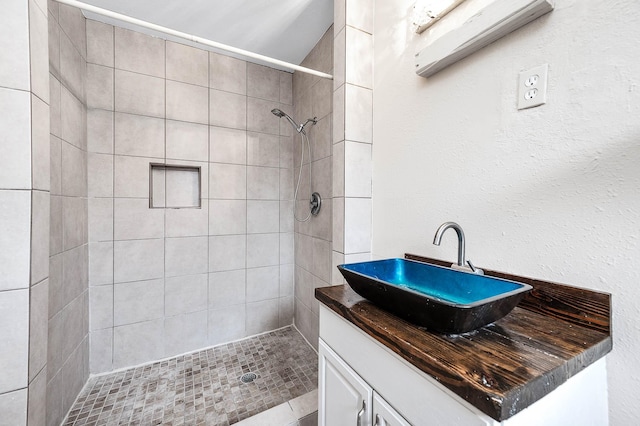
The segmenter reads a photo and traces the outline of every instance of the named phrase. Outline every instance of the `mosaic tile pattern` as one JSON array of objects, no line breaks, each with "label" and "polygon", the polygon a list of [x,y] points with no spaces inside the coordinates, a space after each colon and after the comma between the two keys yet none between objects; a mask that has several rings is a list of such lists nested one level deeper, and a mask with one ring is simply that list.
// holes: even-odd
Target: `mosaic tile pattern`
[{"label": "mosaic tile pattern", "polygon": [[[263,335],[120,372],[91,378],[79,396],[66,421],[64,426],[81,425],[230,425],[313,390],[317,388],[317,355],[295,329],[289,327]],[[248,372],[256,373],[258,377],[251,383],[242,383],[239,377]]]}]

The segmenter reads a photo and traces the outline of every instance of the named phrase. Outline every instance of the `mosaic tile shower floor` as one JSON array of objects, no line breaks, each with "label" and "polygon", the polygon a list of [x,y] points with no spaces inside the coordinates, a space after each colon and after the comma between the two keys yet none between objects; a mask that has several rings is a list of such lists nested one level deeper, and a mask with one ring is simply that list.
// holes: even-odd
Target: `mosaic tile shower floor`
[{"label": "mosaic tile shower floor", "polygon": [[[115,373],[91,378],[79,396],[64,424],[65,426],[88,425],[189,425],[230,425],[311,391],[317,388],[317,355],[292,326],[269,333],[236,342]],[[256,373],[258,377],[251,383],[242,383],[239,377],[248,372]]]}]

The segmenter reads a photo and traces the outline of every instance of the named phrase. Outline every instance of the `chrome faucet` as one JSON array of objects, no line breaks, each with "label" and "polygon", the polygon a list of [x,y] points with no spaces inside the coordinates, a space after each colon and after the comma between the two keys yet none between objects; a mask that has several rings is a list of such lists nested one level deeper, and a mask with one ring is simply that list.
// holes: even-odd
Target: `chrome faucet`
[{"label": "chrome faucet", "polygon": [[444,232],[450,228],[454,229],[457,234],[458,240],[458,255],[457,264],[452,264],[452,268],[457,269],[466,270],[471,269],[472,272],[478,274],[483,274],[482,269],[477,268],[470,262],[472,261],[465,260],[465,237],[461,226],[454,222],[444,222],[437,230],[434,237],[433,244],[439,246]]}]

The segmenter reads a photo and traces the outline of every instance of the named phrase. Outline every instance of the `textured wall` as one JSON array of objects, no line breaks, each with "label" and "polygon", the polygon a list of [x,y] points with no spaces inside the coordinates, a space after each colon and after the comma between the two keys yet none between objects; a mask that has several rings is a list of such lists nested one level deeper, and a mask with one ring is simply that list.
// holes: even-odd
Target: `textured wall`
[{"label": "textured wall", "polygon": [[[305,222],[295,222],[295,324],[308,341],[317,349],[318,333],[318,303],[313,294],[315,288],[329,285],[331,281],[332,201],[332,147],[331,140],[332,118],[332,81],[296,71],[293,78],[294,107],[293,116],[296,122],[304,122],[308,118],[317,117],[318,124],[306,128],[311,145],[312,185],[310,190],[309,183],[309,157],[306,144],[304,150],[304,162],[297,204],[296,217],[303,219],[309,214],[309,200],[311,192],[319,192],[322,198],[322,205],[320,213]],[[300,65],[331,74],[333,67],[333,28],[331,26]],[[302,144],[297,133],[293,137],[293,164],[294,170],[293,183],[294,189],[298,178]],[[284,119],[282,124],[288,126],[291,132],[295,133]]]},{"label": "textured wall", "polygon": [[[427,39],[412,33],[410,16],[413,1],[376,2],[374,122],[374,193],[373,248],[375,257],[401,256],[405,251],[454,261],[456,254],[456,236],[446,235],[440,248],[430,244],[437,226],[450,219],[461,223],[467,237],[467,256],[480,266],[613,293],[614,347],[608,359],[610,418],[613,425],[627,425],[638,421],[640,410],[635,401],[640,387],[640,373],[633,367],[639,363],[640,343],[637,321],[639,286],[640,165],[639,78],[640,5],[636,2],[556,1],[556,10],[428,79],[415,76],[413,55],[425,46]],[[545,63],[549,64],[548,103],[536,109],[516,111],[517,72]]]},{"label": "textured wall", "polygon": [[[289,128],[269,111],[274,108],[290,109],[292,104],[292,74],[94,21],[87,20],[88,187],[89,198],[91,371],[96,373],[143,363],[291,325],[293,317],[293,296],[292,147]],[[160,163],[201,167],[201,208],[149,209],[149,163]],[[187,192],[187,185],[177,192]]]},{"label": "textured wall", "polygon": [[49,248],[50,260],[47,405],[47,425],[58,425],[66,414],[88,377],[89,338],[88,327],[89,322],[87,272],[88,262],[87,217],[86,90],[86,51],[85,18],[78,9],[51,2],[49,12],[49,39],[51,118],[50,178],[51,182],[50,242]]}]

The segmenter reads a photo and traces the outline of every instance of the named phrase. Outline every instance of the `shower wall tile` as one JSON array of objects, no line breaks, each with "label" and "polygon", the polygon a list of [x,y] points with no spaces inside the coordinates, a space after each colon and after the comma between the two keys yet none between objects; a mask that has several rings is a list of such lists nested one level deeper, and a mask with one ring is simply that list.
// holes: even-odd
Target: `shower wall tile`
[{"label": "shower wall tile", "polygon": [[346,90],[345,85],[341,85],[333,92],[333,122],[332,126],[333,142],[335,144],[345,139],[345,94]]},{"label": "shower wall tile", "polygon": [[247,63],[241,60],[220,54],[209,52],[209,87],[213,89],[217,89],[239,94],[246,95],[247,79]]},{"label": "shower wall tile", "polygon": [[32,95],[31,100],[32,119],[31,128],[31,159],[32,181],[32,188],[46,191],[50,191],[50,154],[49,109],[48,105],[37,97]]},{"label": "shower wall tile", "polygon": [[207,88],[191,84],[166,80],[166,114],[168,119],[204,124],[208,124],[209,117],[207,111],[209,100],[209,92]]},{"label": "shower wall tile", "polygon": [[146,35],[139,32],[129,30],[119,27],[115,27],[115,68],[158,77],[165,78],[165,40]]},{"label": "shower wall tile", "polygon": [[287,296],[279,299],[279,327],[284,327],[292,324],[294,315],[294,296]]},{"label": "shower wall tile", "polygon": [[313,190],[319,192],[323,198],[327,198],[328,199],[332,197],[332,160],[329,156],[313,162],[312,168],[313,170]]},{"label": "shower wall tile", "polygon": [[280,219],[279,208],[280,201],[263,201],[247,200],[247,234],[264,233],[271,233],[279,231],[279,223]]},{"label": "shower wall tile", "polygon": [[280,145],[280,137],[277,135],[273,135],[262,133],[247,132],[247,164],[257,166],[276,167],[280,167],[280,157],[279,153]]},{"label": "shower wall tile", "polygon": [[68,34],[70,39],[84,59],[86,56],[86,32],[85,19],[81,11],[77,8],[61,4],[59,7],[59,12],[58,21],[62,30],[67,34]]},{"label": "shower wall tile", "polygon": [[50,229],[50,197],[49,192],[41,191],[31,191],[32,196],[31,219],[31,269],[30,276],[31,284],[37,284],[49,276],[49,249],[50,245],[49,241]]},{"label": "shower wall tile", "polygon": [[279,108],[280,106],[278,102],[249,97],[247,100],[247,130],[256,132],[267,133],[275,135],[279,135],[280,123],[281,119],[272,114],[271,111],[274,108]]},{"label": "shower wall tile", "polygon": [[91,20],[86,20],[87,44],[87,62],[114,68],[114,26]]},{"label": "shower wall tile", "polygon": [[0,395],[0,412],[2,412],[5,419],[11,419],[12,424],[27,424],[27,389],[25,388],[1,394]]},{"label": "shower wall tile", "polygon": [[341,141],[333,145],[332,168],[332,195],[335,197],[343,197],[345,193],[345,142]]},{"label": "shower wall tile", "polygon": [[87,68],[87,108],[98,108],[106,110],[114,110],[114,72],[113,68],[88,63]]},{"label": "shower wall tile", "polygon": [[372,143],[372,131],[373,127],[372,118],[373,101],[372,96],[372,90],[350,85],[346,85],[345,94],[345,139],[353,141],[368,143]]},{"label": "shower wall tile", "polygon": [[61,98],[60,102],[61,112],[61,139],[71,144],[80,149],[85,149],[86,139],[86,132],[84,115],[86,110],[83,105],[76,96],[71,93],[63,84],[61,87]]},{"label": "shower wall tile", "polygon": [[345,198],[345,222],[344,227],[345,231],[344,240],[344,246],[345,254],[350,254],[367,252],[371,252],[371,217],[372,213],[371,206],[371,198]]},{"label": "shower wall tile", "polygon": [[90,316],[90,331],[93,331],[112,328],[114,324],[114,285],[104,285],[102,286],[94,286],[89,289],[89,307],[91,315]]},{"label": "shower wall tile", "polygon": [[208,311],[199,311],[165,318],[164,328],[165,330],[165,338],[164,357],[183,353],[195,350],[207,346],[208,335],[207,328],[203,325],[207,323],[208,315]]},{"label": "shower wall tile", "polygon": [[114,282],[117,283],[150,279],[162,278],[164,271],[164,239],[152,239],[150,240],[115,241],[114,246]]},{"label": "shower wall tile", "polygon": [[[280,136],[280,145],[279,149],[280,157],[280,168],[290,169],[294,167],[293,148],[294,139],[293,136]],[[297,137],[296,140],[297,143]]]},{"label": "shower wall tile", "polygon": [[49,238],[50,244],[50,256],[52,256],[61,253],[63,245],[62,240],[62,197],[58,196],[50,196],[50,234]]},{"label": "shower wall tile", "polygon": [[293,79],[293,74],[289,72],[279,71],[280,89],[280,103],[288,105],[293,105],[293,95],[292,91]]},{"label": "shower wall tile", "polygon": [[[38,372],[38,374],[32,380],[29,385],[28,390],[27,423],[29,425],[46,425],[46,404],[47,396],[46,392],[47,378],[47,371],[46,366]],[[0,412],[5,412],[0,408]],[[8,418],[11,418],[9,414]]]},{"label": "shower wall tile", "polygon": [[[339,27],[335,24],[333,25],[336,30],[334,45],[333,59],[334,63],[334,72],[333,87],[334,91],[337,90],[345,84],[346,78],[346,27]],[[342,0],[343,4],[346,0]],[[334,106],[334,112],[335,110],[335,104]]]},{"label": "shower wall tile", "polygon": [[165,209],[165,237],[180,237],[203,236],[208,235],[208,231],[209,217],[208,213],[209,207],[206,199],[202,201],[202,208]]},{"label": "shower wall tile", "polygon": [[222,235],[245,234],[247,231],[247,201],[243,200],[209,200],[209,235]]},{"label": "shower wall tile", "polygon": [[63,217],[63,250],[68,250],[79,246],[87,242],[87,208],[86,199],[78,197],[63,197],[62,207]]},{"label": "shower wall tile", "polygon": [[91,331],[90,336],[90,372],[93,374],[112,370],[113,334],[114,336],[113,328]]},{"label": "shower wall tile", "polygon": [[247,129],[247,97],[244,95],[218,90],[211,89],[209,97],[210,101],[209,108],[209,125],[239,129]]},{"label": "shower wall tile", "polygon": [[313,240],[309,235],[305,235],[301,233],[296,233],[295,238],[295,253],[296,265],[297,265],[311,272],[312,267],[313,251]]},{"label": "shower wall tile", "polygon": [[149,163],[158,161],[157,159],[149,158],[124,156],[116,155],[114,161],[115,165],[114,192],[114,197],[122,197],[145,198],[149,198]]},{"label": "shower wall tile", "polygon": [[340,285],[345,283],[344,278],[341,274],[337,267],[339,265],[345,264],[345,256],[343,253],[336,251],[332,251],[332,275],[330,285]]},{"label": "shower wall tile", "polygon": [[113,336],[113,367],[115,369],[138,364],[152,360],[161,359],[164,355],[164,319],[158,319],[156,320],[143,322],[116,327],[114,329]]},{"label": "shower wall tile", "polygon": [[140,156],[158,158],[164,158],[165,154],[165,120],[161,119],[131,114],[119,113],[115,113],[115,122],[114,126],[115,142],[115,154],[121,155]]},{"label": "shower wall tile", "polygon": [[48,18],[45,6],[44,11],[37,7],[29,7],[29,34],[31,89],[32,93],[41,99],[45,102],[49,102],[49,86],[48,37]]},{"label": "shower wall tile", "polygon": [[[50,304],[50,318],[75,299],[77,300],[88,287],[88,249],[87,245],[83,245],[62,253],[62,285],[61,303],[56,309],[52,309]],[[78,322],[74,328],[80,334],[78,325],[83,323]],[[78,307],[82,308],[82,301],[78,299]],[[80,339],[75,342],[78,343]]]},{"label": "shower wall tile", "polygon": [[159,279],[157,280],[152,280],[115,284],[113,291],[113,319],[115,327],[123,325],[130,324],[162,318],[164,313],[164,280]]},{"label": "shower wall tile", "polygon": [[63,141],[61,144],[61,151],[62,173],[61,177],[62,187],[62,195],[79,197],[87,193],[86,168],[86,153],[80,149]]},{"label": "shower wall tile", "polygon": [[249,166],[247,169],[247,198],[257,200],[279,200],[279,185],[280,173],[278,168],[262,167],[257,167]]},{"label": "shower wall tile", "polygon": [[[50,74],[59,77],[60,75],[60,31],[61,31],[56,19],[51,19],[51,12],[53,8],[49,6],[49,14],[48,25],[49,29],[48,34],[49,41],[48,45],[49,51],[49,70]],[[54,4],[57,9],[57,3],[51,1],[48,3]]]},{"label": "shower wall tile", "polygon": [[164,118],[165,114],[165,79],[154,77],[116,69],[115,74],[115,111]]},{"label": "shower wall tile", "polygon": [[279,247],[280,251],[280,263],[281,265],[294,263],[294,232],[288,233],[280,233],[280,243]]},{"label": "shower wall tile", "polygon": [[315,217],[316,220],[312,222],[311,227],[311,236],[322,239],[326,241],[332,241],[332,212],[333,198],[327,198],[322,200],[322,208],[320,214]]},{"label": "shower wall tile", "polygon": [[50,174],[50,191],[51,195],[62,195],[62,141],[53,135],[50,135],[50,168],[49,166]]},{"label": "shower wall tile", "polygon": [[374,13],[373,15],[374,8],[371,0],[348,0],[346,3],[346,25],[359,29],[373,35],[373,25]]},{"label": "shower wall tile", "polygon": [[[350,26],[346,26],[346,49],[344,58],[346,59],[345,79],[346,83],[352,84],[370,89],[373,88],[373,57],[370,52],[373,52],[373,38],[372,34],[357,29]],[[360,15],[366,15],[365,12]]]},{"label": "shower wall tile", "polygon": [[332,234],[333,250],[340,253],[344,253],[344,235],[345,213],[345,197],[334,197],[332,201]]},{"label": "shower wall tile", "polygon": [[207,51],[178,43],[166,41],[166,79],[208,87],[209,74],[209,56]]},{"label": "shower wall tile", "polygon": [[[113,155],[88,153],[87,158],[87,167],[90,172],[87,177],[87,192],[89,197],[113,197],[113,189],[114,159]],[[82,161],[82,152],[73,148],[69,148],[68,144],[63,143],[62,148],[63,162],[66,166],[63,169],[63,191],[66,195],[73,195],[78,193],[81,189],[72,190],[70,194],[65,190],[66,182],[77,183],[78,176],[82,171],[73,169],[70,165],[75,164]],[[79,158],[74,161],[65,161],[66,152]]]},{"label": "shower wall tile", "polygon": [[344,180],[345,184],[344,193],[346,197],[371,197],[372,193],[372,158],[371,145],[357,142],[345,141],[344,164],[349,165],[345,169],[345,175]]},{"label": "shower wall tile", "polygon": [[50,80],[49,86],[50,92],[50,100],[49,104],[50,108],[50,134],[51,134],[61,138],[61,85],[59,80],[51,74],[49,74]]},{"label": "shower wall tile", "polygon": [[60,31],[60,74],[63,87],[67,87],[76,98],[81,99],[85,99],[85,85],[86,79],[85,70],[85,63],[82,55],[77,49],[64,31]]},{"label": "shower wall tile", "polygon": [[237,340],[250,334],[246,328],[246,319],[245,315],[246,311],[245,305],[239,305],[208,311],[208,345],[214,345],[226,342]]},{"label": "shower wall tile", "polygon": [[114,240],[123,240],[146,239],[163,238],[164,234],[164,209],[149,209],[149,199],[119,198],[114,198],[113,222],[114,230]]},{"label": "shower wall tile", "polygon": [[266,100],[278,102],[280,101],[280,71],[269,67],[251,63],[247,63],[247,95],[251,97],[264,99]]},{"label": "shower wall tile", "polygon": [[313,140],[311,158],[314,160],[319,160],[331,156],[332,152],[332,140],[331,142],[332,134],[331,126],[332,120],[332,115],[330,114],[317,121],[319,122],[310,130],[311,137]]},{"label": "shower wall tile", "polygon": [[0,353],[0,363],[3,367],[3,372],[0,376],[0,394],[27,386],[29,352],[28,354],[29,334],[29,289],[20,289],[22,290],[6,291],[0,292],[0,340],[3,344],[3,349]]},{"label": "shower wall tile", "polygon": [[[325,79],[320,79],[311,87],[311,94],[313,101],[310,117],[317,117],[318,119],[322,119],[328,116],[332,110],[332,102],[333,84],[331,80]],[[300,117],[302,118],[307,119],[304,117]]]},{"label": "shower wall tile", "polygon": [[236,165],[216,163],[212,163],[210,167],[209,176],[209,197],[213,199],[245,199],[247,196],[247,167],[242,165]]},{"label": "shower wall tile", "polygon": [[[208,274],[198,274],[176,277],[170,277],[165,279],[165,316],[174,316],[199,311],[206,310],[208,306],[207,300],[208,284]],[[206,324],[206,319],[198,324],[202,328],[202,324]]]},{"label": "shower wall tile", "polygon": [[317,238],[313,238],[313,249],[312,259],[313,259],[311,272],[317,277],[328,283],[331,279],[331,273],[332,251],[331,242]]},{"label": "shower wall tile", "polygon": [[89,242],[110,241],[114,239],[114,198],[88,198],[88,232]]},{"label": "shower wall tile", "polygon": [[293,204],[293,200],[286,200],[284,201],[280,201],[280,206],[279,210],[280,218],[279,225],[281,233],[290,233],[294,232]]},{"label": "shower wall tile", "polygon": [[209,154],[209,130],[208,126],[199,124],[178,121],[166,120],[166,159],[175,159],[199,161],[206,160]]},{"label": "shower wall tile", "polygon": [[294,197],[295,193],[294,186],[294,173],[293,169],[283,169],[281,168],[279,172],[279,184],[280,200],[292,201]]},{"label": "shower wall tile", "polygon": [[114,281],[113,269],[114,251],[114,242],[101,242],[99,243],[91,243],[89,246],[90,255],[89,256],[89,265],[88,278],[90,286],[96,286],[110,284]]},{"label": "shower wall tile", "polygon": [[271,234],[257,234],[247,235],[247,268],[278,265],[279,263],[279,233],[273,233]]},{"label": "shower wall tile", "polygon": [[242,269],[246,268],[247,246],[247,237],[244,235],[226,235],[222,236],[213,236],[209,238],[209,272],[215,272]]},{"label": "shower wall tile", "polygon": [[272,266],[268,267],[254,268],[247,269],[246,284],[246,299],[247,303],[273,299],[277,299],[279,296],[279,266]]},{"label": "shower wall tile", "polygon": [[165,239],[165,276],[167,277],[206,273],[208,270],[208,260],[207,255],[208,237],[186,237],[182,238],[169,238]]},{"label": "shower wall tile", "polygon": [[29,340],[29,381],[31,382],[40,371],[45,367],[47,359],[47,344],[48,322],[48,297],[49,289],[48,280],[46,279],[38,284],[31,287],[30,296]]},{"label": "shower wall tile", "polygon": [[114,154],[114,112],[97,109],[89,109],[87,112],[87,151],[95,153]]},{"label": "shower wall tile", "polygon": [[0,188],[23,189],[31,189],[31,130],[30,93],[22,91],[0,88],[0,115],[3,119],[0,123],[0,131],[3,136],[3,142],[0,146],[0,158],[2,158],[2,167],[0,167]]},{"label": "shower wall tile", "polygon": [[3,59],[3,65],[0,70],[0,86],[14,88],[27,91],[30,87],[30,77],[29,38],[29,13],[28,9],[23,1],[14,0],[3,3],[3,15],[12,19],[3,19],[3,23],[0,27],[0,55]]},{"label": "shower wall tile", "polygon": [[279,297],[282,298],[293,296],[294,292],[294,264],[280,264],[280,278],[279,293]]},{"label": "shower wall tile", "polygon": [[251,335],[261,333],[278,328],[279,320],[279,304],[278,299],[272,299],[251,303],[247,303],[246,318],[246,334]]},{"label": "shower wall tile", "polygon": [[246,274],[245,270],[236,270],[234,271],[227,271],[210,273],[208,283],[208,308],[213,310],[238,305],[243,305],[246,301]]},{"label": "shower wall tile", "polygon": [[246,131],[212,126],[209,130],[210,149],[209,152],[209,161],[221,163],[242,164],[247,164],[247,135]]}]

